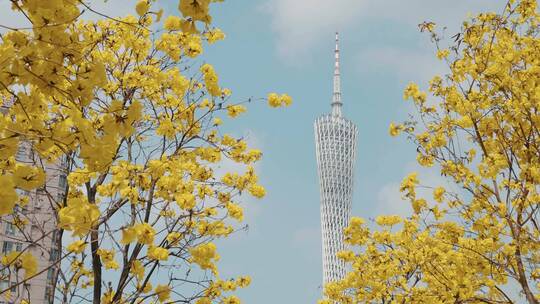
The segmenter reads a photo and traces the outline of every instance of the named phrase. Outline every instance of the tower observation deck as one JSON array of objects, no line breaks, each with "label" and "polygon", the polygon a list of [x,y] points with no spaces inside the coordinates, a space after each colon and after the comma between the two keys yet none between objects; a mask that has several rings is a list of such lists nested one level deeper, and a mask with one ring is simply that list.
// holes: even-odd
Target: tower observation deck
[{"label": "tower observation deck", "polygon": [[357,127],[350,121],[343,117],[342,111],[339,58],[339,36],[336,32],[335,63],[333,81],[333,96],[331,104],[331,113],[323,115],[315,120],[314,127],[317,163],[320,188],[321,214],[322,240],[323,284],[343,279],[345,275],[345,263],[337,258],[337,253],[346,248],[343,239],[343,230],[348,224],[350,218],[353,188],[353,180],[356,152]]}]

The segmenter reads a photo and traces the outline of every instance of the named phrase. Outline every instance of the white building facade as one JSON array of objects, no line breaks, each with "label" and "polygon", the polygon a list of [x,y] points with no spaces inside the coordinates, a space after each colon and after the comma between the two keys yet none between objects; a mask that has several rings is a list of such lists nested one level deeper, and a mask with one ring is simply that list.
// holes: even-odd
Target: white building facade
[{"label": "white building facade", "polygon": [[[61,242],[56,223],[55,209],[62,203],[67,185],[65,163],[48,163],[40,158],[33,152],[29,143],[24,141],[19,144],[19,149],[16,156],[17,161],[28,165],[41,167],[46,172],[46,182],[44,186],[32,191],[18,190],[18,194],[29,198],[28,204],[23,207],[17,206],[14,214],[0,217],[0,258],[14,251],[31,253],[37,259],[37,275],[23,284],[23,272],[14,271],[13,267],[0,266],[0,292],[8,289],[11,291],[0,294],[0,304],[15,304],[25,300],[32,304],[50,304],[54,302],[54,282],[57,276],[57,271],[60,265],[60,254]],[[16,222],[24,222],[24,225],[17,225]]]}]

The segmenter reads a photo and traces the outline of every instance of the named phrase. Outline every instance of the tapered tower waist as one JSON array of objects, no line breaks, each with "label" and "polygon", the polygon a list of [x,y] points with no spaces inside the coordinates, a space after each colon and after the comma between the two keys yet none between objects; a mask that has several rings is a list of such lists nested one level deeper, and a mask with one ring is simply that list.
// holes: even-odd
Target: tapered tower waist
[{"label": "tapered tower waist", "polygon": [[342,115],[342,102],[341,98],[339,37],[336,32],[336,40],[333,82],[333,92],[330,113],[323,115],[315,120],[314,127],[317,165],[319,178],[322,240],[323,274],[323,284],[333,282],[344,278],[346,271],[344,262],[337,257],[338,252],[347,248],[344,242],[343,231],[348,224],[351,212],[355,161],[356,157],[356,142],[358,131],[356,126]]}]

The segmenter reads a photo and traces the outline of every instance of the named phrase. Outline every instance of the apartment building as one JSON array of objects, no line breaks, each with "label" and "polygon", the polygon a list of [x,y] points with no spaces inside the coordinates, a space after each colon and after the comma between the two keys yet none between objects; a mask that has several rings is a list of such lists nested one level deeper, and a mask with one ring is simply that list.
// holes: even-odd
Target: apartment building
[{"label": "apartment building", "polygon": [[0,257],[14,251],[21,251],[33,253],[38,262],[38,275],[25,283],[21,284],[25,271],[18,272],[12,268],[7,268],[0,265],[0,290],[5,290],[12,286],[10,292],[6,292],[0,295],[0,304],[18,303],[24,299],[29,300],[31,304],[53,303],[54,288],[53,283],[56,278],[56,270],[59,266],[61,241],[56,230],[56,221],[54,210],[59,202],[63,202],[67,183],[65,170],[66,166],[65,162],[55,163],[48,163],[37,156],[28,143],[23,142],[20,146],[16,157],[18,161],[43,168],[46,173],[46,184],[41,188],[31,191],[19,191],[19,195],[28,196],[29,202],[25,207],[18,206],[15,213],[9,216],[0,217]]}]

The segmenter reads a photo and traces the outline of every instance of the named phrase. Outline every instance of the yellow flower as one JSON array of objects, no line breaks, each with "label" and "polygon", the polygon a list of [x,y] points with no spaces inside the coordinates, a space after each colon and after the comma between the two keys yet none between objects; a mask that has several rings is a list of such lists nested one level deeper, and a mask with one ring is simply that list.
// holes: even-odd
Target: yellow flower
[{"label": "yellow flower", "polygon": [[192,37],[187,45],[187,47],[185,51],[187,56],[193,58],[197,56],[202,53],[203,50],[199,39],[194,39],[196,38]]},{"label": "yellow flower", "polygon": [[11,177],[6,175],[0,175],[0,192],[2,195],[0,206],[0,215],[10,214],[15,206],[17,201],[17,194],[15,190],[15,185]]},{"label": "yellow flower", "polygon": [[13,176],[13,180],[16,186],[24,190],[29,191],[41,186],[45,183],[45,174],[42,170],[38,168],[25,165],[17,165]]},{"label": "yellow flower", "polygon": [[248,190],[253,196],[257,198],[261,198],[265,196],[266,192],[264,187],[260,185],[256,184],[254,184],[250,186]]},{"label": "yellow flower", "polygon": [[211,19],[209,15],[209,8],[210,0],[180,0],[178,8],[182,14],[186,17],[190,17],[198,21],[202,21],[206,23],[209,23]]},{"label": "yellow flower", "polygon": [[222,40],[225,38],[225,34],[220,29],[216,28],[214,29],[209,31],[205,33],[205,35],[209,43],[212,44],[216,42],[217,41]]},{"label": "yellow flower", "polygon": [[137,4],[136,5],[136,11],[139,16],[141,16],[147,13],[149,9],[149,5],[148,0],[139,0]]},{"label": "yellow flower", "polygon": [[175,126],[172,121],[168,117],[164,117],[159,121],[159,125],[157,129],[156,130],[156,134],[165,136],[166,138],[171,139],[176,135],[176,130]]},{"label": "yellow flower", "polygon": [[24,278],[27,279],[31,277],[36,274],[38,265],[36,259],[31,253],[27,252],[26,252],[21,254],[20,258],[21,262],[21,267],[25,270],[25,274]]},{"label": "yellow flower", "polygon": [[163,302],[169,299],[171,290],[169,286],[167,285],[157,285],[155,289],[155,292],[158,297],[159,302]]},{"label": "yellow flower", "polygon": [[122,238],[120,242],[122,244],[126,245],[133,242],[137,237],[137,230],[134,228],[136,227],[127,227],[122,230]]},{"label": "yellow flower", "polygon": [[143,280],[145,273],[145,269],[141,261],[137,260],[134,260],[131,266],[130,271],[131,274],[135,275],[135,276],[139,281]]},{"label": "yellow flower", "polygon": [[68,245],[66,249],[70,252],[75,253],[83,253],[87,245],[87,243],[82,240],[77,240]]},{"label": "yellow flower", "polygon": [[270,93],[269,95],[268,93],[268,104],[272,107],[277,107],[281,106],[281,99],[280,99],[278,94],[274,93]]},{"label": "yellow flower", "polygon": [[399,216],[395,215],[390,215],[386,216],[377,216],[376,219],[375,218],[377,224],[383,226],[392,226],[397,224],[401,222],[401,218]]},{"label": "yellow flower", "polygon": [[418,214],[422,211],[422,209],[426,207],[427,205],[427,203],[425,199],[416,199],[412,201],[412,206],[415,213]]},{"label": "yellow flower", "polygon": [[240,304],[241,302],[239,298],[233,295],[223,299],[223,304]]},{"label": "yellow flower", "polygon": [[211,299],[207,298],[208,297],[205,297],[198,299],[195,304],[212,304],[212,303]]},{"label": "yellow flower", "polygon": [[149,282],[147,282],[144,286],[141,291],[143,293],[149,293],[152,289],[153,288],[151,283]]},{"label": "yellow flower", "polygon": [[268,103],[270,106],[275,108],[278,107],[284,106],[288,106],[293,103],[292,102],[292,98],[288,95],[283,93],[280,97],[278,94],[274,93],[270,93],[267,97]]},{"label": "yellow flower", "polygon": [[401,132],[402,128],[402,126],[400,125],[394,125],[394,123],[392,122],[389,127],[389,133],[390,135],[395,137],[396,136]]},{"label": "yellow flower", "polygon": [[2,256],[1,261],[2,265],[6,266],[10,266],[11,265],[16,261],[20,254],[21,253],[17,251],[13,251],[4,256]]},{"label": "yellow flower", "polygon": [[280,98],[283,105],[288,106],[292,104],[292,98],[290,96],[286,94],[282,94]]},{"label": "yellow flower", "polygon": [[182,234],[178,232],[172,232],[167,235],[167,240],[171,246],[174,246],[178,244],[182,237]]},{"label": "yellow flower", "polygon": [[222,89],[222,96],[225,97],[229,96],[233,93],[232,92],[229,88],[226,88]]},{"label": "yellow flower", "polygon": [[405,178],[403,180],[400,186],[400,192],[406,192],[406,195],[410,197],[415,197],[415,188],[418,183],[417,174],[417,172],[412,172]]},{"label": "yellow flower", "polygon": [[407,100],[411,98],[416,102],[418,103],[422,103],[426,101],[426,94],[425,92],[421,92],[418,87],[415,83],[409,83],[404,92],[404,94],[403,99]]},{"label": "yellow flower", "polygon": [[449,50],[448,49],[444,49],[442,50],[438,50],[437,53],[437,58],[441,60],[448,57],[449,53]]},{"label": "yellow flower", "polygon": [[155,231],[155,229],[147,223],[141,223],[134,226],[137,234],[137,242],[141,244],[152,245],[154,241]]},{"label": "yellow flower", "polygon": [[21,268],[25,270],[25,274],[24,278],[27,279],[33,276],[37,271],[37,261],[35,257],[31,253],[27,252],[22,253],[18,251],[13,251],[2,257],[1,261],[2,265],[7,266],[5,267],[14,266],[17,268]]},{"label": "yellow flower", "polygon": [[148,258],[152,260],[165,261],[168,259],[169,253],[167,249],[161,247],[151,246],[148,248],[148,252],[147,254]]},{"label": "yellow flower", "polygon": [[230,216],[235,219],[239,221],[242,221],[243,219],[243,209],[239,205],[232,203],[228,203],[226,206],[227,209]]},{"label": "yellow flower", "polygon": [[237,279],[237,284],[242,288],[244,288],[250,285],[251,281],[251,278],[248,276],[243,276]]},{"label": "yellow flower", "polygon": [[215,244],[211,243],[202,244],[197,246],[190,249],[189,250],[192,256],[191,261],[199,265],[203,269],[212,269],[215,273],[216,267],[214,263],[215,261],[219,260],[219,256],[217,253],[217,248]]},{"label": "yellow flower", "polygon": [[434,162],[434,160],[433,156],[429,155],[426,155],[422,153],[418,153],[417,156],[417,160],[419,164],[425,167],[429,167],[433,166]]},{"label": "yellow flower", "polygon": [[108,250],[101,248],[97,250],[97,254],[99,255],[103,262],[106,269],[118,269],[119,267],[118,263],[114,260],[115,255],[115,251],[113,250]]},{"label": "yellow flower", "polygon": [[113,301],[114,295],[115,294],[112,290],[108,290],[108,291],[104,293],[101,299],[101,303],[106,304],[112,304],[112,299]]},{"label": "yellow flower", "polygon": [[166,30],[173,31],[180,30],[182,25],[181,20],[179,17],[175,16],[169,16],[165,19],[164,23],[164,27]]},{"label": "yellow flower", "polygon": [[196,205],[196,201],[195,196],[191,193],[183,193],[175,196],[175,199],[179,207],[185,210],[189,210],[194,208]]},{"label": "yellow flower", "polygon": [[206,88],[210,95],[214,96],[218,96],[222,95],[222,92],[218,84],[218,77],[214,70],[213,66],[209,64],[203,64],[200,69],[203,74]]},{"label": "yellow flower", "polygon": [[433,194],[434,199],[438,202],[442,202],[443,198],[444,195],[446,191],[445,190],[443,187],[438,187],[434,189]]},{"label": "yellow flower", "polygon": [[345,260],[343,261],[349,262],[353,261],[355,256],[353,251],[349,250],[343,250],[345,251],[340,251],[337,253],[337,257],[340,259]]},{"label": "yellow flower", "polygon": [[229,105],[227,108],[227,112],[230,117],[233,118],[237,117],[238,116],[246,111],[246,109],[244,106],[240,105]]},{"label": "yellow flower", "polygon": [[82,236],[88,233],[99,218],[100,214],[99,208],[95,204],[91,204],[88,202],[86,197],[69,197],[67,201],[67,206],[60,209],[58,219],[59,217],[59,227],[68,230],[73,231],[73,236]]}]

